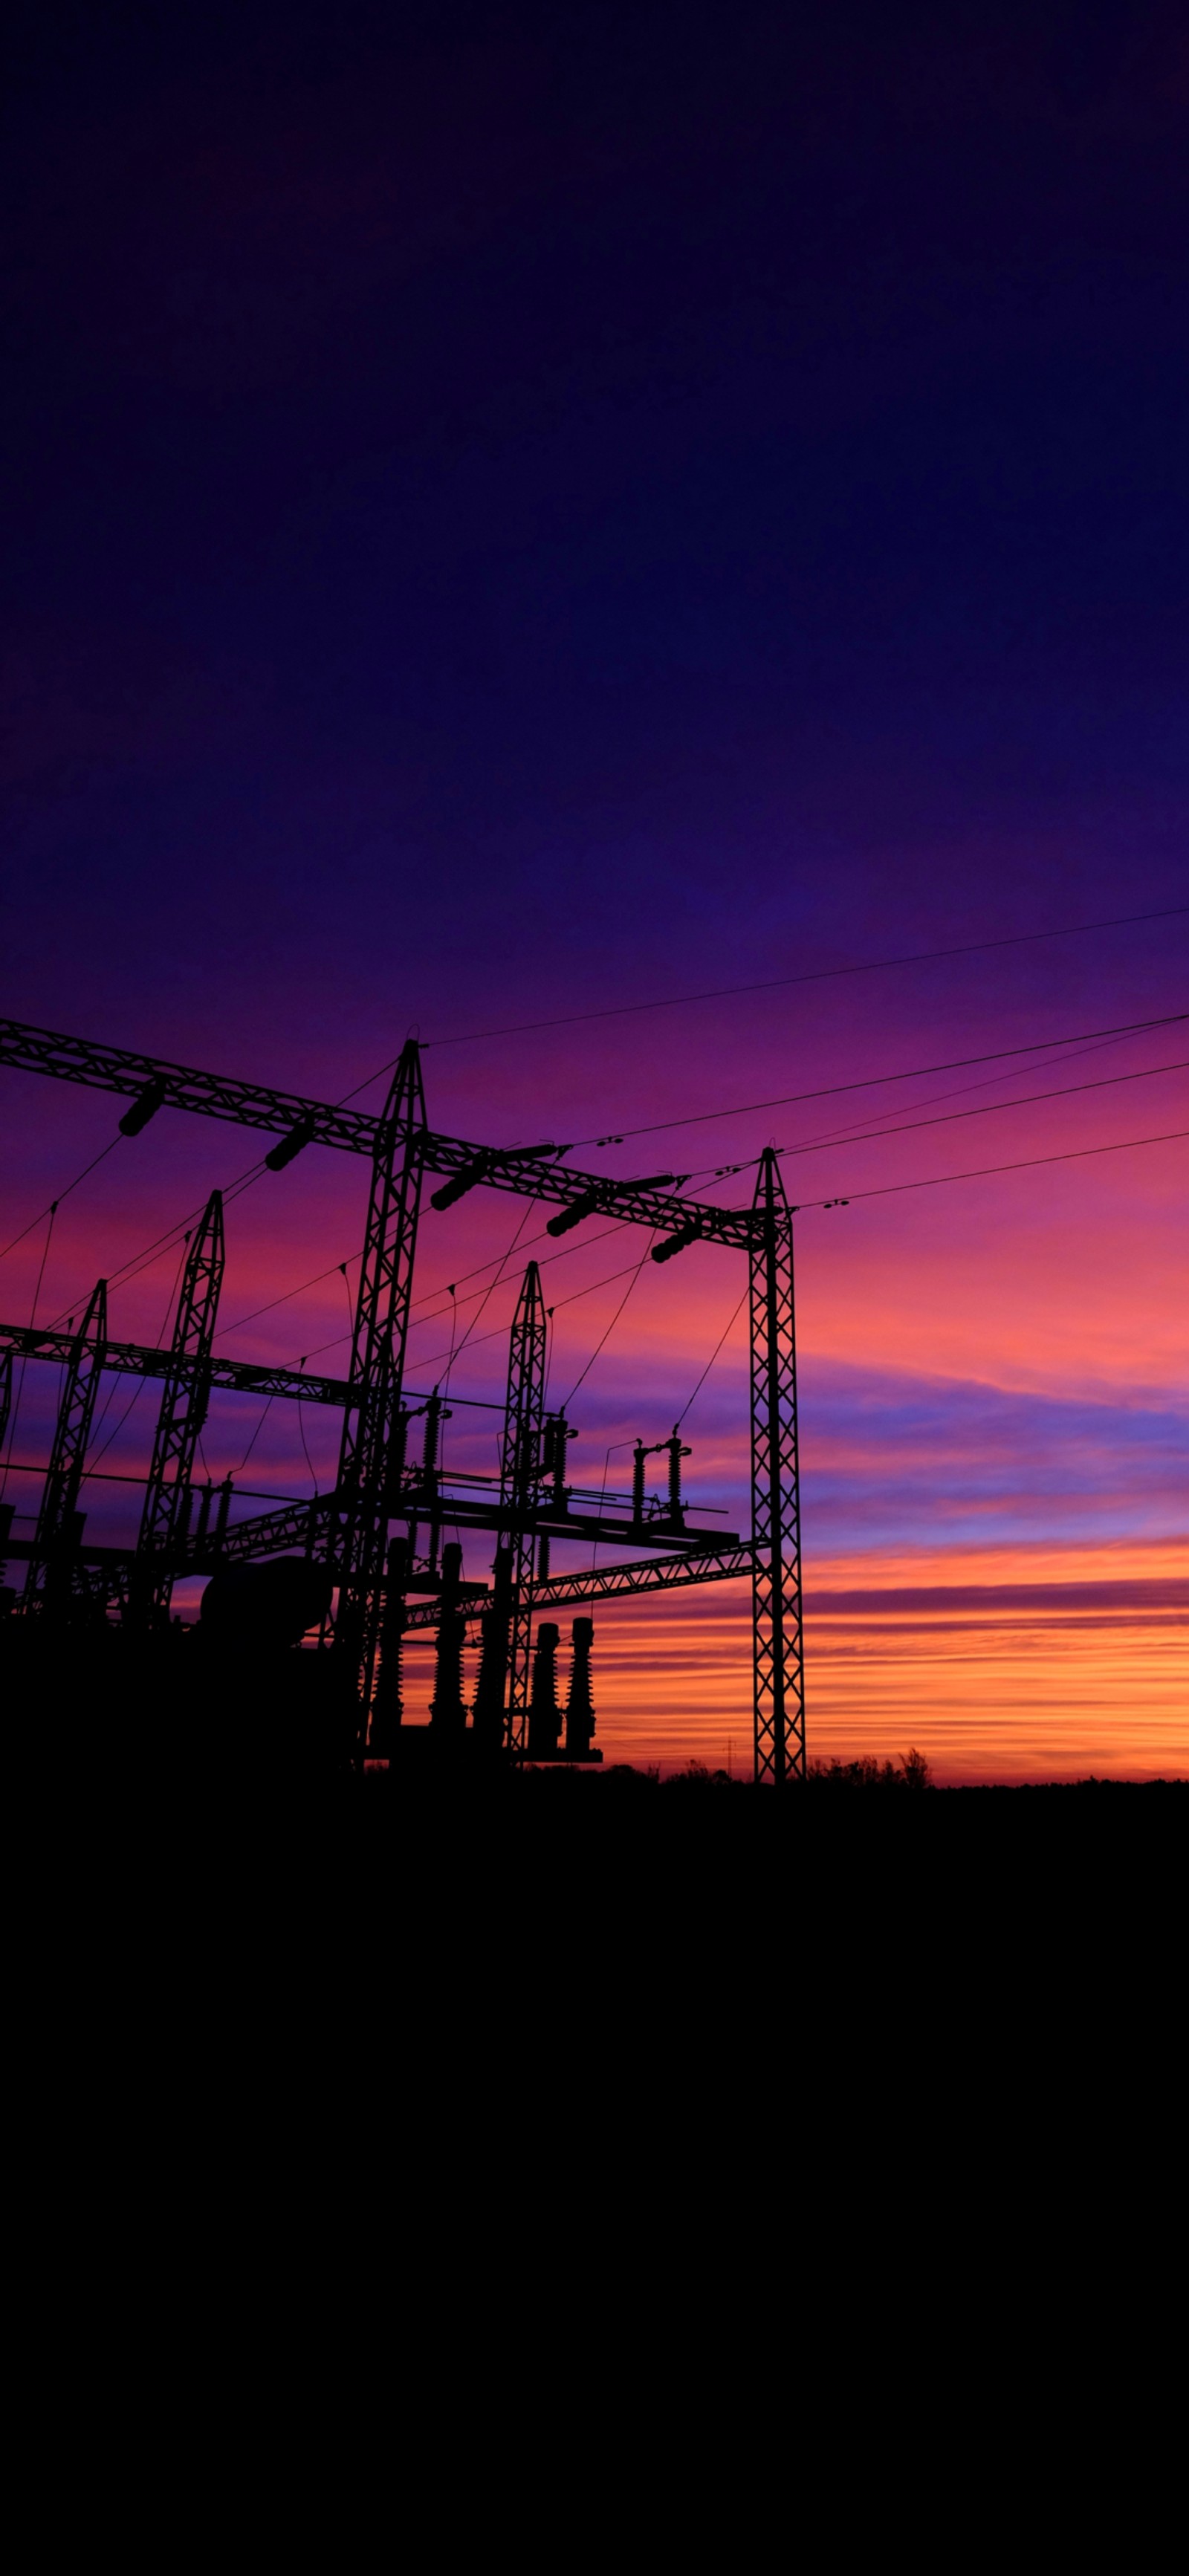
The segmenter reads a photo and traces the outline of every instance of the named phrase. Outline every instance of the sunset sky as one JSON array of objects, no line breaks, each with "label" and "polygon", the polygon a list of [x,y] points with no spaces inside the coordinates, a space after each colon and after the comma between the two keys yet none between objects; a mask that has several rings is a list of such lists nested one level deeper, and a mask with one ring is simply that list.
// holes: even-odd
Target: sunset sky
[{"label": "sunset sky", "polygon": [[[776,1143],[796,1217],[810,1751],[925,1750],[949,1779],[1189,1770],[1187,1297],[1189,793],[1185,684],[1189,48],[1173,6],[814,8],[263,8],[194,12],[26,8],[5,108],[6,515],[2,1013],[334,1100],[422,1035],[431,1123],[490,1142],[567,1142],[579,1168],[691,1174],[691,1193],[749,1199],[754,1175],[712,1176]],[[705,1245],[641,1276],[597,1358],[646,1239],[593,1221],[549,1253],[550,1402],[573,1396],[575,1480],[624,1486],[633,1436],[661,1439],[685,1406],[744,1290],[739,1257]],[[230,1201],[221,1349],[343,1368],[367,1168],[319,1148]],[[253,1135],[169,1113],[116,1149],[0,1264],[0,1318],[62,1317],[259,1157]],[[751,1654],[746,1593],[727,1588],[597,1616],[598,1736],[611,1757],[748,1761]],[[423,1227],[411,1384],[432,1385],[456,1345],[448,1456],[490,1468],[518,1275],[546,1216],[483,1190]],[[0,1072],[0,1248],[30,1224],[114,1135],[111,1097]],[[302,1494],[331,1473],[337,1418],[226,1399],[213,1406],[205,1462],[251,1491]],[[740,1313],[686,1418],[691,1492],[746,1528],[746,1342]],[[57,1399],[52,1372],[27,1372],[6,1495],[29,1513]],[[113,1336],[158,1339],[178,1259],[170,1246],[112,1290]],[[105,1477],[144,1468],[154,1404],[114,1379]],[[136,1485],[92,1482],[89,1535],[131,1535]]]}]

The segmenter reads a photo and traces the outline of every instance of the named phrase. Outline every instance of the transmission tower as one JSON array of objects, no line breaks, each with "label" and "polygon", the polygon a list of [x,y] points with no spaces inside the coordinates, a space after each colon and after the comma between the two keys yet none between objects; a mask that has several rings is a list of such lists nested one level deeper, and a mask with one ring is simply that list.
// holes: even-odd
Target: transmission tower
[{"label": "transmission tower", "polygon": [[424,1160],[426,1115],[418,1045],[410,1039],[402,1052],[376,1135],[368,1216],[353,1333],[349,1401],[345,1416],[331,1537],[331,1570],[339,1589],[334,1648],[359,1693],[359,1749],[365,1746],[379,1639],[389,1519],[396,1503],[403,1460],[401,1391]]},{"label": "transmission tower", "polygon": [[511,1332],[504,1431],[499,1536],[511,1559],[512,1605],[507,1743],[514,1756],[525,1750],[530,1684],[532,1592],[536,1548],[535,1521],[541,1460],[546,1363],[547,1323],[538,1264],[529,1261]]},{"label": "transmission tower", "polygon": [[189,1243],[143,1509],[130,1602],[135,1620],[147,1622],[168,1614],[177,1562],[185,1542],[190,1513],[194,1461],[209,1402],[210,1359],[225,1259],[222,1192],[214,1190]]},{"label": "transmission tower", "polygon": [[72,1340],[64,1377],[51,1455],[34,1540],[34,1553],[28,1564],[24,1596],[26,1609],[38,1608],[56,1615],[65,1607],[70,1587],[70,1550],[80,1534],[76,1517],[100,1376],[103,1368],[107,1335],[107,1287],[101,1278],[92,1293],[78,1333]]},{"label": "transmission tower", "polygon": [[752,1526],[754,1550],[753,1590],[755,1779],[780,1784],[805,1772],[805,1716],[793,1275],[792,1219],[774,1149],[762,1154],[754,1202],[757,1223],[750,1253]]},{"label": "transmission tower", "polygon": [[[528,1269],[513,1331],[501,1476],[488,1493],[469,1475],[450,1498],[449,1521],[499,1538],[479,1694],[480,1733],[524,1756],[530,1680],[530,1611],[753,1575],[756,1779],[782,1784],[805,1773],[805,1733],[791,1216],[773,1149],[764,1154],[752,1207],[723,1207],[679,1197],[681,1175],[618,1180],[573,1169],[556,1146],[493,1147],[428,1129],[417,1046],[406,1045],[382,1117],[0,1019],[0,1062],[123,1097],[122,1131],[134,1135],[164,1107],[262,1130],[276,1139],[264,1161],[278,1171],[313,1144],[372,1159],[372,1187],[348,1381],[318,1381],[318,1401],[345,1407],[339,1477],[335,1492],[231,1526],[221,1513],[215,1554],[250,1560],[297,1546],[310,1556],[323,1550],[338,1597],[334,1642],[361,1708],[356,1750],[367,1748],[390,1520],[406,1520],[409,1540],[391,1581],[392,1720],[399,1725],[398,1637],[442,1617],[437,1560],[445,1476],[436,1462],[402,1483],[404,1416],[400,1396],[423,1171],[442,1176],[432,1203],[445,1209],[479,1186],[556,1205],[548,1230],[559,1235],[596,1214],[653,1231],[652,1261],[664,1264],[696,1243],[747,1253],[750,1265],[752,1536],[699,1534],[680,1496],[678,1432],[668,1442],[671,1479],[668,1511],[645,1510],[640,1443],[631,1521],[600,1499],[597,1516],[571,1505],[555,1426],[551,1495],[542,1445],[546,1321],[535,1264]],[[297,1397],[315,1390],[299,1371],[266,1371],[212,1359],[210,1342],[223,1248],[215,1194],[190,1259],[166,1381],[137,1563],[149,1610],[167,1605],[174,1568],[201,1552],[187,1537],[192,1459],[211,1383]],[[551,1535],[570,1543],[580,1532],[598,1545],[621,1542],[633,1558],[549,1577],[544,1555]],[[65,1361],[64,1339],[0,1325],[0,1422],[11,1390],[12,1354]],[[110,1366],[157,1375],[165,1356],[111,1344]],[[429,1559],[421,1562],[413,1544],[419,1511],[430,1527]],[[510,1628],[510,1706],[503,1712],[505,1612]],[[478,1618],[477,1586],[462,1586],[469,1618]],[[31,1543],[12,1541],[8,1552],[27,1559]]]}]

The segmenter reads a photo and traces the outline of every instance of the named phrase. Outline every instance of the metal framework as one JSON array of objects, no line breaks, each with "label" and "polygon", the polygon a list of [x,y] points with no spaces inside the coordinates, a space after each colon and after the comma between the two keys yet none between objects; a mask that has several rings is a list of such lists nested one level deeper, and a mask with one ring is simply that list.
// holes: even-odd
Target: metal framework
[{"label": "metal framework", "polygon": [[[669,1591],[712,1582],[743,1578],[753,1573],[756,1551],[753,1542],[735,1542],[682,1556],[596,1567],[550,1578],[534,1587],[531,1605],[533,1612],[546,1612],[563,1607],[657,1591]],[[406,1630],[432,1628],[437,1622],[438,1604],[432,1599],[416,1603],[405,1616]],[[478,1602],[470,1615],[477,1617],[485,1606]]]},{"label": "metal framework", "polygon": [[225,1259],[222,1192],[214,1190],[189,1243],[143,1509],[129,1603],[135,1619],[150,1620],[168,1615],[177,1561],[184,1543],[193,1495],[192,1476],[198,1441],[205,1421],[209,1395],[209,1365]]},{"label": "metal framework", "polygon": [[376,1137],[366,1233],[355,1316],[350,1375],[351,1399],[345,1413],[337,1488],[330,1519],[331,1566],[338,1585],[334,1650],[354,1679],[360,1702],[360,1746],[365,1747],[379,1640],[388,1527],[403,1464],[401,1391],[424,1160],[425,1108],[419,1050],[411,1039],[403,1049]]},{"label": "metal framework", "polygon": [[750,1267],[751,1361],[751,1441],[753,1524],[754,1778],[780,1784],[806,1770],[798,1452],[794,1322],[792,1221],[775,1152],[768,1147],[761,1158],[754,1205],[761,1221],[753,1242]]},{"label": "metal framework", "polygon": [[[251,1394],[266,1399],[284,1399],[342,1408],[352,1399],[349,1381],[272,1365],[245,1363],[210,1354],[207,1363],[209,1389]],[[34,1327],[0,1324],[0,1374],[13,1355],[68,1366],[75,1339],[74,1334]],[[170,1351],[156,1347],[106,1341],[102,1365],[105,1370],[145,1378],[165,1378],[174,1362]]]},{"label": "metal framework", "polygon": [[[391,1105],[378,1118],[359,1112],[5,1020],[0,1020],[0,1064],[131,1097],[153,1117],[164,1106],[277,1133],[298,1153],[311,1143],[376,1158]],[[746,1250],[751,1242],[751,1212],[680,1199],[654,1186],[584,1173],[561,1164],[564,1146],[526,1150],[488,1149],[432,1131],[422,1123],[420,1153],[424,1169],[462,1181],[466,1189],[480,1184],[516,1195],[549,1199],[563,1208],[606,1217]]]},{"label": "metal framework", "polygon": [[[572,1225],[593,1213],[655,1230],[654,1260],[666,1260],[699,1240],[746,1252],[750,1261],[752,1543],[703,1548],[694,1533],[666,1532],[667,1560],[534,1583],[537,1542],[546,1518],[540,1484],[544,1325],[538,1277],[530,1314],[527,1282],[515,1330],[499,1518],[485,1500],[458,1503],[459,1523],[506,1532],[516,1557],[508,1743],[523,1750],[529,1681],[530,1613],[572,1602],[752,1573],[755,1674],[755,1776],[779,1785],[805,1771],[805,1732],[791,1215],[773,1150],[764,1155],[751,1209],[695,1203],[650,1181],[613,1181],[569,1168],[564,1145],[507,1151],[437,1134],[427,1126],[417,1046],[406,1045],[381,1118],[17,1023],[0,1020],[0,1063],[123,1095],[133,1103],[119,1123],[130,1137],[164,1106],[268,1131],[280,1139],[265,1160],[278,1170],[311,1143],[372,1157],[372,1185],[349,1381],[321,1381],[212,1360],[210,1343],[223,1246],[210,1243],[187,1306],[185,1289],[170,1357],[138,1555],[153,1572],[152,1602],[167,1606],[173,1564],[186,1560],[192,1454],[212,1383],[345,1404],[339,1486],[332,1497],[268,1514],[225,1533],[228,1553],[271,1553],[287,1546],[324,1547],[338,1587],[335,1642],[360,1694],[360,1750],[366,1747],[390,1519],[409,1515],[400,1396],[421,1185],[426,1170],[445,1176],[444,1204],[479,1185],[554,1203]],[[592,1523],[564,1512],[548,1518],[565,1535],[591,1534]],[[0,1395],[18,1340],[0,1333]],[[408,1612],[406,1625],[428,1625],[438,1613],[433,1599]],[[637,1543],[637,1532],[600,1522],[596,1535]],[[408,1566],[410,1589],[423,1569]]]},{"label": "metal framework", "polygon": [[500,1540],[509,1551],[512,1591],[506,1743],[515,1757],[525,1749],[530,1690],[533,1583],[537,1544],[535,1518],[541,1469],[547,1338],[547,1321],[538,1265],[529,1261],[512,1325],[504,1426],[500,1510]]},{"label": "metal framework", "polygon": [[80,1537],[78,1506],[99,1381],[104,1362],[107,1322],[107,1284],[101,1278],[94,1289],[77,1333],[70,1339],[52,1448],[24,1590],[25,1607],[56,1617],[63,1613],[70,1594],[70,1556]]}]

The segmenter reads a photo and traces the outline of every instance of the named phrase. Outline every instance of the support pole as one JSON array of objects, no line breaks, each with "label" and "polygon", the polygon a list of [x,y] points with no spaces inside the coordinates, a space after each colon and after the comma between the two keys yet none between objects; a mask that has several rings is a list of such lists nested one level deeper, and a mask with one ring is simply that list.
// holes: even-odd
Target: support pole
[{"label": "support pole", "polygon": [[490,1607],[481,1616],[482,1651],[472,1719],[473,1731],[489,1755],[502,1752],[505,1732],[505,1695],[509,1654],[509,1632],[512,1606],[511,1585],[511,1553],[506,1546],[496,1547]]},{"label": "support pole", "polygon": [[76,1531],[79,1500],[107,1336],[107,1287],[102,1278],[94,1288],[67,1362],[51,1454],[24,1591],[24,1608],[57,1618],[67,1613],[71,1588],[70,1545]]},{"label": "support pole", "polygon": [[462,1656],[466,1630],[465,1615],[459,1615],[459,1593],[463,1551],[459,1543],[450,1542],[442,1549],[442,1574],[434,1692],[430,1712],[431,1729],[440,1737],[454,1741],[463,1735],[466,1723],[466,1712],[462,1694]]},{"label": "support pole", "polygon": [[775,1152],[770,1148],[762,1154],[754,1204],[754,1232],[750,1259],[752,1500],[753,1504],[754,1778],[778,1784],[804,1776],[806,1760],[794,1313],[792,1220]]},{"label": "support pole", "polygon": [[572,1624],[572,1666],[567,1700],[565,1750],[570,1759],[581,1762],[589,1760],[595,1725],[591,1683],[591,1653],[594,1633],[593,1622],[589,1617],[578,1617]]},{"label": "support pole", "polygon": [[402,1664],[402,1644],[409,1561],[407,1541],[399,1538],[390,1542],[387,1552],[387,1575],[380,1635],[379,1669],[373,1705],[370,1750],[377,1758],[395,1759],[395,1739],[403,1723]]},{"label": "support pole", "polygon": [[520,1758],[525,1750],[530,1684],[532,1589],[534,1570],[534,1537],[531,1521],[537,1500],[541,1463],[547,1324],[538,1266],[535,1261],[528,1263],[512,1329],[505,1415],[501,1504],[501,1541],[511,1554],[512,1608],[510,1643],[510,1684],[506,1742],[513,1757]]},{"label": "support pole", "polygon": [[529,1761],[539,1758],[551,1759],[556,1756],[561,1728],[561,1715],[557,1701],[556,1678],[556,1658],[560,1632],[556,1622],[541,1622],[538,1628],[533,1670],[527,1748]]},{"label": "support pole", "polygon": [[366,1747],[377,1656],[389,1518],[395,1508],[393,1462],[403,1431],[401,1395],[426,1136],[425,1104],[418,1045],[411,1039],[402,1052],[378,1130],[354,1328],[350,1373],[352,1400],[345,1413],[335,1506],[330,1532],[331,1572],[338,1586],[334,1650],[359,1700],[357,1751],[360,1759]]},{"label": "support pole", "polygon": [[191,1482],[198,1441],[206,1419],[210,1388],[210,1360],[225,1260],[222,1193],[215,1189],[189,1242],[146,1491],[129,1605],[134,1620],[152,1623],[168,1616],[173,1585],[191,1504]]}]

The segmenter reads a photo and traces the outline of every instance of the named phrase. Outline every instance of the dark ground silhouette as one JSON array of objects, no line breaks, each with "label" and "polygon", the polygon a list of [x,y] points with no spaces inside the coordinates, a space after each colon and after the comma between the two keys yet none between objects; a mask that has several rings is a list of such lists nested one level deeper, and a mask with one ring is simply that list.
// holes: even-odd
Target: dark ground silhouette
[{"label": "dark ground silhouette", "polygon": [[[663,1776],[658,1766],[608,1762],[601,1770],[573,1767],[553,1753],[554,1722],[542,1766],[514,1766],[473,1733],[413,1724],[395,1730],[394,1765],[355,1768],[356,1702],[333,1656],[302,1651],[292,1632],[321,1604],[308,1601],[292,1571],[265,1587],[212,1582],[209,1614],[188,1628],[175,1621],[141,1632],[84,1615],[54,1629],[37,1619],[0,1618],[0,1714],[10,1761],[54,1777],[130,1782],[156,1779],[233,1786],[238,1782],[337,1786],[346,1799],[381,1808],[395,1797],[493,1795],[533,1803],[543,1797],[632,1799],[663,1793],[755,1790],[753,1781],[694,1761]],[[1185,1778],[1133,1781],[1114,1779],[937,1785],[925,1754],[912,1747],[896,1761],[864,1757],[811,1760],[805,1780],[788,1784],[792,1803],[876,1791],[886,1797],[1066,1793],[1072,1789],[1186,1788]]]}]

